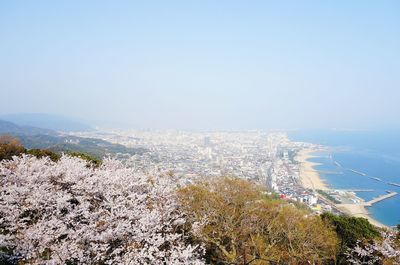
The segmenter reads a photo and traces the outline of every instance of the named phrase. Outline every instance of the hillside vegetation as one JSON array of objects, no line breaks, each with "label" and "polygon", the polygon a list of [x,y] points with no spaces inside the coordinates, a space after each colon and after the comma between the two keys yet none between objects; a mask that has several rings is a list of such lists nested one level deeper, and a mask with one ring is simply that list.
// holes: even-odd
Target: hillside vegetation
[{"label": "hillside vegetation", "polygon": [[91,165],[98,166],[101,164],[101,160],[96,157],[90,155],[86,153],[82,152],[71,151],[67,149],[63,150],[62,148],[58,153],[48,149],[41,149],[37,148],[31,149],[26,149],[22,144],[20,140],[9,135],[0,135],[0,160],[9,160],[13,158],[13,156],[19,156],[23,154],[28,154],[34,156],[38,158],[47,157],[54,161],[58,161],[61,157],[61,153],[65,153],[72,157],[78,157],[91,163]]},{"label": "hillside vegetation", "polygon": [[59,155],[43,150],[26,150],[13,137],[5,138],[0,146],[0,211],[0,264],[202,264],[391,264],[400,264],[400,237],[398,233],[375,228],[366,219],[326,214],[318,216],[289,202],[270,197],[260,185],[241,179],[223,177],[189,183],[184,179],[179,179],[168,172],[162,173],[156,171],[146,174],[139,173],[116,160],[107,159],[97,164],[83,155]]},{"label": "hillside vegetation", "polygon": [[189,223],[203,223],[201,227],[195,229],[194,239],[205,244],[207,251],[207,260],[212,263],[223,264],[268,264],[269,262],[283,264],[290,264],[325,263],[335,260],[338,241],[336,234],[330,225],[326,223],[320,218],[280,200],[275,200],[265,195],[262,188],[245,180],[226,178],[219,178],[211,181],[189,186],[179,190],[180,201],[188,215]]},{"label": "hillside vegetation", "polygon": [[0,120],[0,135],[9,135],[18,138],[24,146],[29,149],[46,149],[57,153],[66,152],[75,152],[86,153],[99,159],[107,155],[112,154],[112,155],[121,153],[130,155],[141,154],[148,151],[142,148],[129,148],[123,145],[108,142],[100,139],[88,138],[74,136],[48,129],[23,125],[18,125],[11,122]]}]

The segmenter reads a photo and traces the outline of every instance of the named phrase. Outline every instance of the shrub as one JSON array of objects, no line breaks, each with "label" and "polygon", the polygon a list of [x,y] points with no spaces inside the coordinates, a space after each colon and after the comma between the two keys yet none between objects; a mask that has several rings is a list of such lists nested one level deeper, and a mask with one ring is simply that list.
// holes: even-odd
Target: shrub
[{"label": "shrub", "polygon": [[337,259],[340,263],[346,264],[348,259],[346,254],[349,249],[355,248],[358,244],[362,244],[367,243],[380,238],[380,234],[377,228],[371,224],[368,220],[364,218],[344,216],[345,215],[336,215],[329,213],[323,213],[321,216],[324,221],[330,223],[334,227],[337,234],[340,239],[340,246]]},{"label": "shrub", "polygon": [[193,241],[205,244],[207,253],[207,261],[216,264],[271,264],[269,263],[296,264],[319,263],[333,261],[336,255],[337,239],[334,231],[322,221],[320,217],[312,215],[308,212],[300,210],[285,202],[274,200],[265,196],[262,188],[254,184],[244,180],[229,178],[220,178],[215,180],[196,184],[182,188],[179,192],[180,203],[188,216],[188,231],[192,231]]},{"label": "shrub", "polygon": [[332,224],[341,240],[341,245],[346,248],[351,248],[355,246],[358,241],[366,241],[378,238],[381,236],[377,228],[370,223],[367,219],[358,217],[352,217],[341,215],[336,215],[329,213],[325,213],[321,215],[324,220]]},{"label": "shrub", "polygon": [[0,135],[0,161],[3,160],[8,160],[12,159],[13,156],[17,156],[23,153],[26,151],[19,140],[19,139],[16,138],[9,135]]},{"label": "shrub", "polygon": [[31,149],[26,152],[26,153],[34,156],[38,158],[49,157],[51,160],[57,162],[61,157],[62,156],[49,150],[43,149]]},{"label": "shrub", "polygon": [[89,155],[89,154],[84,153],[80,152],[69,152],[67,153],[69,156],[76,157],[80,158],[97,167],[101,165],[101,160]]}]

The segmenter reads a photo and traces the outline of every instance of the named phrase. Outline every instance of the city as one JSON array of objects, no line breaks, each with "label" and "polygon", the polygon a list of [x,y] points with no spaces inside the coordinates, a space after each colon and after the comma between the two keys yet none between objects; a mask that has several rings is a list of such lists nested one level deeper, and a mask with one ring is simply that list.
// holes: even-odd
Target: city
[{"label": "city", "polygon": [[97,138],[129,147],[144,149],[148,151],[134,156],[121,154],[117,157],[122,160],[128,165],[141,172],[150,172],[155,169],[159,171],[166,171],[186,180],[190,180],[220,176],[228,176],[242,178],[253,181],[267,188],[270,192],[282,199],[306,204],[317,214],[325,211],[339,213],[335,208],[333,202],[327,199],[316,190],[304,187],[301,182],[300,175],[301,164],[296,157],[300,150],[309,149],[315,150],[323,148],[315,144],[290,141],[286,133],[280,132],[249,131],[243,132],[198,132],[176,131],[132,131],[86,132],[74,133],[75,136]]}]

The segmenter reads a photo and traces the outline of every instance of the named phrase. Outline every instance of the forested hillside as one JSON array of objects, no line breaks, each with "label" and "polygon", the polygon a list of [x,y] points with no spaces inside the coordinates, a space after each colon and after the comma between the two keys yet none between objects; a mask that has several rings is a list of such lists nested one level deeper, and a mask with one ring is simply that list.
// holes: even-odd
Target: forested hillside
[{"label": "forested hillside", "polygon": [[118,153],[134,155],[135,154],[141,154],[147,150],[140,148],[128,148],[122,145],[108,142],[100,139],[86,138],[74,136],[57,132],[52,130],[28,126],[20,126],[10,122],[0,120],[0,135],[5,134],[11,135],[19,139],[23,145],[25,147],[29,149],[47,149],[58,153],[65,152],[80,152],[87,153],[100,159],[109,154],[113,155]]}]

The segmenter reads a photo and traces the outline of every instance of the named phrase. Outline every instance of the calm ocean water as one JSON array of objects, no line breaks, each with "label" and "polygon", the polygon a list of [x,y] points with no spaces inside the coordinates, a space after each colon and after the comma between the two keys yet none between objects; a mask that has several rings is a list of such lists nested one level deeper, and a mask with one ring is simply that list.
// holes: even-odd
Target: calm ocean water
[{"label": "calm ocean water", "polygon": [[[293,140],[317,143],[330,147],[331,151],[315,153],[316,157],[310,160],[321,164],[315,168],[322,171],[333,171],[340,174],[332,174],[320,173],[321,177],[328,183],[330,187],[340,189],[371,189],[374,191],[366,192],[357,192],[358,196],[366,200],[385,194],[389,191],[397,191],[399,194],[389,199],[379,202],[368,208],[369,211],[374,218],[382,223],[391,226],[400,224],[400,187],[393,186],[388,184],[389,182],[400,183],[400,131],[370,131],[358,132],[328,131],[303,131],[289,133],[289,137]],[[350,169],[366,174],[366,176],[361,175],[351,171]],[[342,167],[339,166],[333,162],[337,161]]]}]

